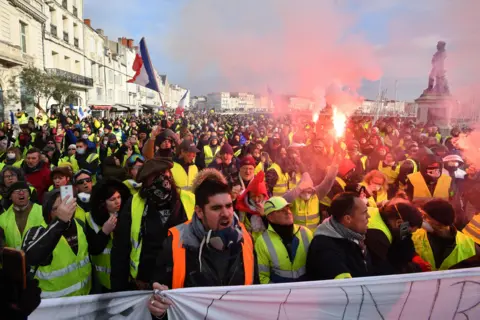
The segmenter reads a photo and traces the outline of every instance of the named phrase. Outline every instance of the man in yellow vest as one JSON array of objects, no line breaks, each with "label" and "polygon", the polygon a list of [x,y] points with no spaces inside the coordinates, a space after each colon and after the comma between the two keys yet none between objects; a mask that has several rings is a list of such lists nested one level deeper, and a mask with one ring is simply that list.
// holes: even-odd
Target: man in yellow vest
[{"label": "man in yellow vest", "polygon": [[[162,290],[204,286],[219,286],[225,283],[232,285],[250,285],[259,283],[258,270],[251,237],[234,213],[232,199],[227,181],[219,172],[213,169],[205,169],[198,174],[193,185],[193,189],[196,199],[195,214],[189,222],[178,225],[169,229],[169,235],[163,244],[161,252],[157,256],[155,269],[153,289]],[[171,302],[160,294],[153,294],[148,304],[148,310],[157,318],[163,317]]]},{"label": "man in yellow vest", "polygon": [[420,171],[408,175],[408,180],[406,192],[407,196],[413,201],[424,203],[434,198],[440,198],[446,200],[450,200],[450,191],[452,178],[446,174],[442,174],[442,162],[433,155],[425,155],[422,159],[420,165]]},{"label": "man in yellow vest", "polygon": [[417,254],[431,265],[433,271],[442,270],[446,270],[462,261],[470,258],[476,255],[476,251],[475,242],[468,236],[459,231],[453,226],[455,218],[455,212],[451,204],[444,200],[440,199],[435,199],[426,203],[423,207],[425,213],[423,227],[415,232],[412,237]]},{"label": "man in yellow vest", "polygon": [[202,164],[201,160],[200,163],[201,167],[203,165],[203,168],[207,167],[213,162],[215,157],[220,150],[220,147],[218,143],[218,137],[212,135],[209,139],[209,144],[204,146],[203,152],[199,155],[204,161]]},{"label": "man in yellow vest", "polygon": [[89,295],[92,284],[92,270],[88,250],[88,245],[84,229],[81,224],[77,222],[74,216],[76,205],[76,201],[68,196],[62,200],[60,196],[60,190],[56,189],[47,194],[43,206],[43,213],[45,221],[41,226],[30,229],[26,236],[22,247],[26,256],[27,263],[33,270],[33,274],[39,281],[39,286],[42,290],[41,298],[58,298],[72,296]]},{"label": "man in yellow vest", "polygon": [[294,223],[293,215],[288,202],[283,197],[272,197],[264,203],[264,213],[268,221],[268,228],[257,240],[255,244],[255,250],[257,254],[260,282],[261,284],[293,282],[306,280],[306,267],[305,267],[309,244],[312,238],[312,232],[308,229]]},{"label": "man in yellow vest", "polygon": [[287,157],[278,157],[266,172],[266,182],[269,193],[275,196],[283,196],[286,192],[295,188],[301,177],[303,169],[298,150],[290,147],[287,151]]},{"label": "man in yellow vest", "polygon": [[195,157],[200,150],[198,150],[193,142],[186,140],[184,140],[179,147],[180,152],[179,157],[174,159],[172,171],[173,178],[178,189],[180,189],[180,196],[185,207],[188,219],[191,219],[194,211],[195,203],[195,199],[194,195],[191,191],[192,184],[198,172],[198,169],[194,162]]},{"label": "man in yellow vest", "polygon": [[431,266],[417,255],[412,240],[412,233],[422,226],[422,214],[419,209],[412,205],[407,200],[400,198],[394,198],[388,205],[381,209],[369,210],[370,214],[368,228],[365,243],[371,256],[372,264],[376,270],[376,274],[381,275],[408,273],[423,271],[430,271]]},{"label": "man in yellow vest", "polygon": [[137,181],[142,184],[141,190],[130,199],[126,204],[119,216],[117,225],[113,240],[113,245],[111,255],[111,283],[112,291],[145,290],[151,288],[151,282],[157,257],[162,248],[162,244],[167,235],[168,228],[172,227],[187,221],[186,213],[177,189],[174,186],[174,182],[170,171],[173,166],[172,162],[167,158],[155,158],[147,160],[137,175]]},{"label": "man in yellow vest", "polygon": [[9,197],[11,200],[12,204],[5,212],[0,215],[0,234],[5,234],[5,246],[17,249],[21,249],[22,243],[26,234],[30,228],[40,226],[44,221],[41,206],[30,201],[30,189],[27,183],[22,180],[11,185],[8,190]]},{"label": "man in yellow vest", "polygon": [[420,164],[419,160],[420,154],[419,146],[417,142],[410,142],[407,146],[407,159],[401,164],[397,178],[396,183],[401,190],[405,190],[408,180],[407,176],[410,174],[415,173],[419,171]]}]

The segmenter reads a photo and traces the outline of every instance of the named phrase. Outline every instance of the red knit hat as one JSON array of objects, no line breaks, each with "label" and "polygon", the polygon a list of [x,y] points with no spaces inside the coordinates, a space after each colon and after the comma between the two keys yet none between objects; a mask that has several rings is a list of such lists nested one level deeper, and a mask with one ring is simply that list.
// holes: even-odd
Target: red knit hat
[{"label": "red knit hat", "polygon": [[254,211],[247,205],[246,201],[247,195],[248,197],[249,192],[256,195],[264,195],[264,199],[267,200],[268,196],[266,184],[264,180],[265,175],[263,171],[260,171],[249,184],[245,191],[237,198],[236,205],[236,209],[239,211],[245,212],[253,214],[260,214]]},{"label": "red knit hat", "polygon": [[345,159],[341,161],[339,165],[338,174],[341,177],[343,177],[356,167],[354,163],[349,159]]},{"label": "red knit hat", "polygon": [[242,167],[246,165],[250,165],[254,167],[256,166],[256,164],[255,159],[250,155],[246,155],[248,156],[243,157],[240,162],[240,167]]}]

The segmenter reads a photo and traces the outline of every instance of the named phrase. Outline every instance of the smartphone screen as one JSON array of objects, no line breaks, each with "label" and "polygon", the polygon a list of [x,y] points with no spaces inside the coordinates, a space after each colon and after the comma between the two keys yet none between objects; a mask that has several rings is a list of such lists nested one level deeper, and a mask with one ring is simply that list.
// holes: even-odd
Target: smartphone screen
[{"label": "smartphone screen", "polygon": [[74,197],[73,193],[73,189],[72,185],[68,185],[64,186],[61,186],[60,189],[61,198],[62,200],[66,198],[68,196],[70,196],[70,199],[73,199]]},{"label": "smartphone screen", "polygon": [[14,285],[16,289],[20,292],[21,290],[26,289],[26,268],[25,255],[23,251],[5,247],[3,250],[3,271],[4,273]]}]

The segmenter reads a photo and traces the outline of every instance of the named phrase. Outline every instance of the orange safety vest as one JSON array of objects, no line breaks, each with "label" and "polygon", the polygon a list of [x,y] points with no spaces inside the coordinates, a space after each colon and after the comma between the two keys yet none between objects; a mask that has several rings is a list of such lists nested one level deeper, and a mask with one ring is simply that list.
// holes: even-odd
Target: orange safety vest
[{"label": "orange safety vest", "polygon": [[[180,231],[176,226],[169,229],[169,235],[172,235],[172,246],[173,264],[172,285],[172,289],[183,288],[186,274],[186,251],[182,243]],[[246,235],[243,237],[242,248],[243,260],[245,279],[245,285],[253,285],[254,267],[254,253],[253,244],[248,232],[243,224],[239,223],[243,234]],[[188,224],[193,220],[189,220],[183,224],[186,225]]]}]

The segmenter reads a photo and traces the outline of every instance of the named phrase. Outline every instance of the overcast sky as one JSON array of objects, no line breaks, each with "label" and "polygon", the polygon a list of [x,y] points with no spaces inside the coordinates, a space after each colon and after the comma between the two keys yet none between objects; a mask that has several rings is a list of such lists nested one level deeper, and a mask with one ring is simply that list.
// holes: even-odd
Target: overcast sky
[{"label": "overcast sky", "polygon": [[160,73],[166,73],[171,82],[191,89],[194,95],[217,91],[251,91],[265,94],[268,85],[274,92],[291,93],[310,96],[321,93],[332,82],[340,83],[358,92],[366,98],[375,99],[381,83],[389,98],[408,100],[416,99],[426,87],[431,61],[438,40],[448,41],[447,73],[452,91],[462,100],[471,99],[479,90],[480,58],[480,0],[424,0],[420,1],[386,0],[189,0],[85,0],[84,17],[92,19],[92,27],[104,29],[106,35],[113,39],[124,36],[135,39],[136,43],[145,36],[155,66]]}]

